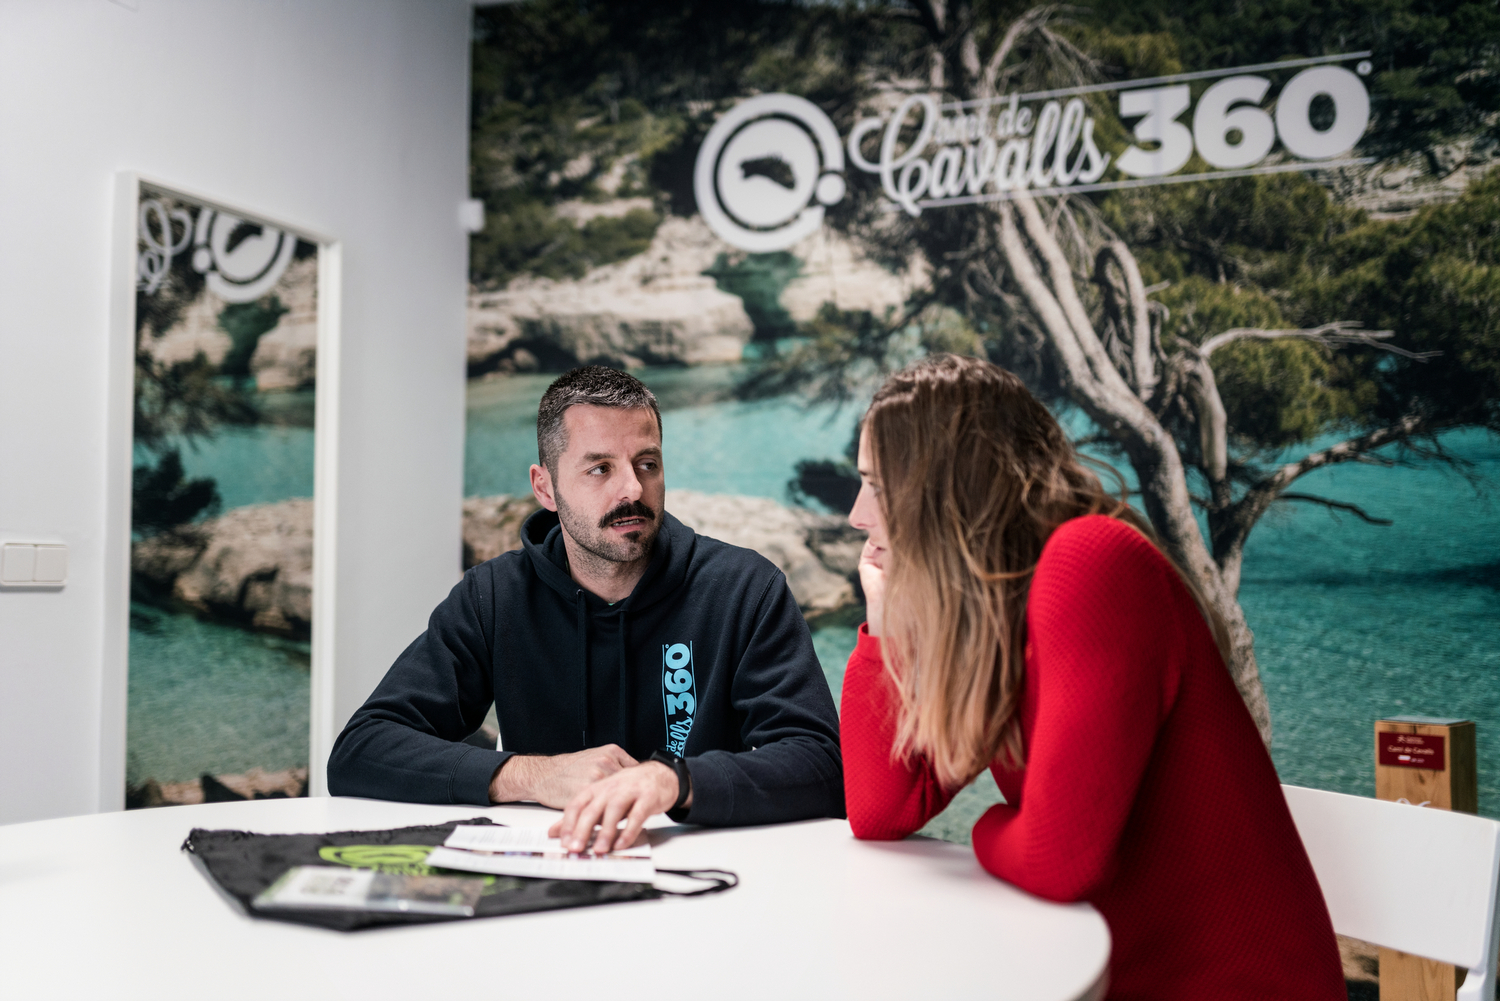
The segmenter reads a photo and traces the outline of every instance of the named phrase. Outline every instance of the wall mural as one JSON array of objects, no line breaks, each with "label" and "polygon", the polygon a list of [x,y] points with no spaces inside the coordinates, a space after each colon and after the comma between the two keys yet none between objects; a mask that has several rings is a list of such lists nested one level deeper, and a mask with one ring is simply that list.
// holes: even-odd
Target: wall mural
[{"label": "wall mural", "polygon": [[139,196],[127,763],[127,807],[306,794],[309,734],[313,457],[317,314],[317,247],[292,233],[144,185]]},{"label": "wall mural", "polygon": [[[1334,9],[1106,0],[1081,9],[997,2],[653,4],[536,0],[475,10],[471,189],[486,205],[486,227],[472,239],[464,556],[468,566],[518,545],[537,400],[554,373],[586,361],[633,369],[663,401],[669,509],[703,532],[758,549],[783,566],[810,621],[835,696],[860,613],[853,573],[859,538],[840,519],[853,497],[853,422],[884,374],[932,350],[980,353],[1024,375],[1089,453],[1118,467],[1167,543],[1234,625],[1233,672],[1287,782],[1371,794],[1371,722],[1385,713],[1425,713],[1478,720],[1482,814],[1500,816],[1500,593],[1500,517],[1488,494],[1500,469],[1500,90],[1495,81],[1500,15],[1484,4],[1355,1]],[[984,775],[928,831],[958,840],[995,794]]]}]

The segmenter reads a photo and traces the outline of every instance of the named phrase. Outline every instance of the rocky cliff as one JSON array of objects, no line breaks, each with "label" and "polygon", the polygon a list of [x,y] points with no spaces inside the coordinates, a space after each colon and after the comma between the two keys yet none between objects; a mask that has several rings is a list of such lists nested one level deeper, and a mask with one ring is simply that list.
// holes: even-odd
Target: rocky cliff
[{"label": "rocky cliff", "polygon": [[1376,219],[1390,219],[1408,216],[1427,206],[1451,201],[1463,193],[1466,188],[1500,164],[1500,143],[1489,130],[1451,142],[1419,150],[1413,150],[1366,165],[1337,168],[1319,175],[1335,199],[1346,205],[1363,209]]},{"label": "rocky cliff", "polygon": [[754,330],[739,299],[717,289],[714,279],[701,273],[711,266],[722,246],[699,219],[670,218],[660,225],[647,251],[627,260],[595,269],[574,282],[531,277],[516,278],[503,291],[472,294],[468,303],[468,360],[471,373],[568,367],[589,361],[624,366],[676,363],[695,364],[738,361]]},{"label": "rocky cliff", "polygon": [[[813,620],[851,611],[859,606],[852,582],[864,536],[850,527],[845,519],[782,505],[768,498],[708,494],[689,490],[668,490],[666,498],[667,510],[696,532],[735,545],[755,550],[782,569],[804,615]],[[464,503],[464,555],[465,569],[521,546],[519,532],[522,520],[538,508],[534,498],[501,496],[467,498]]]},{"label": "rocky cliff", "polygon": [[521,548],[520,529],[523,520],[540,507],[531,495],[515,497],[498,495],[489,497],[472,497],[464,499],[462,507],[463,570],[495,558],[505,552]]},{"label": "rocky cliff", "polygon": [[298,498],[273,504],[239,507],[204,523],[136,542],[132,549],[132,570],[141,582],[159,593],[167,593],[197,611],[263,631],[306,638],[311,628],[313,513],[312,499]]},{"label": "rocky cliff", "polygon": [[[528,277],[515,279],[502,291],[471,293],[468,311],[468,362],[471,375],[495,371],[563,370],[581,363],[602,363],[626,367],[644,364],[707,364],[739,361],[756,330],[741,298],[722,289],[713,274],[741,263],[747,255],[717,239],[699,217],[669,217],[658,228],[648,250],[628,260],[593,269],[576,281]],[[826,227],[792,248],[794,273],[773,297],[788,321],[810,321],[826,301],[846,310],[868,310],[880,315],[889,307],[899,308],[927,275],[916,265],[897,275],[864,257],[853,242]],[[617,214],[643,200],[624,199],[574,208],[569,218]]]},{"label": "rocky cliff", "polygon": [[308,768],[302,767],[275,772],[267,772],[259,768],[252,768],[244,774],[204,775],[198,779],[182,782],[159,783],[155,778],[148,778],[141,785],[126,788],[126,809],[248,800],[305,797],[308,789]]},{"label": "rocky cliff", "polygon": [[[136,542],[131,553],[136,583],[158,594],[170,596],[201,613],[263,631],[306,638],[311,626],[313,511],[311,499],[294,499],[274,504],[243,507],[197,525]],[[811,619],[856,612],[858,603],[852,582],[863,537],[841,518],[784,506],[771,499],[673,490],[667,493],[667,509],[697,532],[757,551],[782,569],[803,612]],[[470,497],[463,502],[463,561],[466,569],[520,546],[519,525],[538,506],[532,497]]]},{"label": "rocky cliff", "polygon": [[277,293],[287,311],[279,319],[275,327],[260,337],[250,361],[250,369],[260,392],[312,387],[315,383],[317,339],[317,259],[313,257],[293,262],[277,286]]},{"label": "rocky cliff", "polygon": [[[312,257],[292,262],[274,290],[285,310],[272,329],[259,336],[248,367],[260,392],[311,387],[315,383],[317,335],[317,258]],[[220,325],[220,314],[225,304],[206,289],[186,307],[177,322],[158,337],[146,337],[142,346],[157,362],[166,365],[190,360],[200,353],[215,367],[222,364],[234,345],[231,337]]]},{"label": "rocky cliff", "polygon": [[668,491],[666,509],[699,534],[753,550],[777,565],[784,573],[801,610],[811,619],[845,610],[855,604],[855,592],[849,576],[854,572],[863,538],[841,518],[784,506],[768,498],[708,494],[684,490]]}]

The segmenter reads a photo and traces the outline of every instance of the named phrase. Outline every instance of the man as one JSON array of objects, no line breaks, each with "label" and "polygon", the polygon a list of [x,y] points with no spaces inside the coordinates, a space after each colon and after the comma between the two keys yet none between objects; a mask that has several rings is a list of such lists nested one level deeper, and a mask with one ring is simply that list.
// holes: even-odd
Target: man
[{"label": "man", "polygon": [[[837,714],[803,619],[781,571],[758,554],[697,535],[664,511],[662,427],[656,398],[636,378],[592,365],[565,373],[543,395],[538,414],[539,464],[530,467],[532,489],[541,507],[522,527],[523,547],[469,570],[337,739],[329,761],[327,782],[334,794],[441,803],[536,802],[566,811],[551,832],[573,851],[629,845],[654,813],[704,825],[738,825],[844,815]],[[496,706],[503,750],[489,750],[462,742],[479,727],[492,701]]]}]

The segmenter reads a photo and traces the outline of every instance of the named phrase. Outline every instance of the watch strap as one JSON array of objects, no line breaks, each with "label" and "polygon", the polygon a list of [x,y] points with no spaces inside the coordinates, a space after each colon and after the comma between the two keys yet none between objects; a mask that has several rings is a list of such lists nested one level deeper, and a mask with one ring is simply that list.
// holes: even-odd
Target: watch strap
[{"label": "watch strap", "polygon": [[684,805],[691,791],[690,774],[686,759],[672,752],[662,749],[656,749],[648,760],[660,762],[672,768],[678,779],[678,795],[673,807],[666,812],[668,817],[675,822],[680,822],[685,819],[689,811]]}]

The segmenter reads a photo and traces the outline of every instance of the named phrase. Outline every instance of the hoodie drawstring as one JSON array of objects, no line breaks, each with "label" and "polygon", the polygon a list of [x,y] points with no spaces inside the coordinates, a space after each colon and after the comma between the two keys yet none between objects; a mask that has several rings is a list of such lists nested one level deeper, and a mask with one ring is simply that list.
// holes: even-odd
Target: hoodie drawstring
[{"label": "hoodie drawstring", "polygon": [[[589,604],[584,591],[580,588],[576,591],[579,643],[579,659],[581,676],[582,710],[581,730],[582,748],[588,748],[590,735],[591,677],[588,664],[589,646],[588,630],[589,622]],[[631,678],[629,668],[626,609],[620,608],[618,614],[619,669],[618,702],[620,740],[621,746],[629,746],[632,718]]]},{"label": "hoodie drawstring", "polygon": [[590,704],[588,658],[588,605],[583,589],[578,589],[576,593],[578,620],[578,630],[580,649],[580,665],[582,702],[581,737],[583,749],[589,748],[589,708]]},{"label": "hoodie drawstring", "polygon": [[625,611],[622,607],[619,616],[619,712],[621,743],[625,748],[631,746],[630,736],[632,717],[630,713],[630,692],[632,679],[629,674],[629,660],[627,654],[626,624],[627,620]]}]

